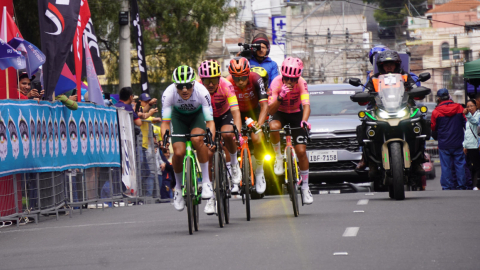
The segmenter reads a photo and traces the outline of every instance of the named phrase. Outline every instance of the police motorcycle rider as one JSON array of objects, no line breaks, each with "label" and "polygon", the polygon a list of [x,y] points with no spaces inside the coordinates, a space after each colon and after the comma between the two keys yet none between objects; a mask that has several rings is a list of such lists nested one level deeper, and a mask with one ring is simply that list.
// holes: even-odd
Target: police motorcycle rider
[{"label": "police motorcycle rider", "polygon": [[[373,67],[375,55],[385,51],[391,50],[387,47],[383,45],[376,45],[370,50],[369,55],[369,60]],[[367,166],[367,162],[365,162],[365,157],[363,154],[361,159],[357,165],[355,170],[358,171],[363,171]],[[409,74],[414,81],[416,81],[416,86],[421,86],[421,82],[418,80],[418,76],[412,72]],[[368,70],[367,73],[366,81],[368,82],[373,74],[373,70]],[[369,109],[372,109],[371,105],[369,105]],[[365,91],[365,87],[363,87],[363,91]]]},{"label": "police motorcycle rider", "polygon": [[[388,50],[379,53],[377,59],[378,73],[372,75],[368,82],[365,85],[366,90],[371,93],[378,92],[379,84],[379,76],[391,73],[396,74],[401,74],[405,82],[405,91],[410,91],[417,82],[417,81],[413,79],[411,75],[405,72],[401,67],[402,62],[399,55],[396,51]],[[419,175],[425,174],[421,164],[425,161],[424,156],[424,146],[419,148],[421,148],[422,154],[416,160],[412,161],[411,170],[414,174]],[[378,176],[378,165],[372,160],[368,159],[368,164],[370,169],[369,174],[369,179]],[[366,134],[366,128],[365,123],[364,121],[360,127],[360,134]],[[415,107],[415,101],[411,98],[408,99],[408,104]],[[371,102],[367,105],[370,108],[376,107],[375,103]],[[365,148],[364,146],[363,155],[366,156]],[[364,102],[359,105],[366,105]]]}]

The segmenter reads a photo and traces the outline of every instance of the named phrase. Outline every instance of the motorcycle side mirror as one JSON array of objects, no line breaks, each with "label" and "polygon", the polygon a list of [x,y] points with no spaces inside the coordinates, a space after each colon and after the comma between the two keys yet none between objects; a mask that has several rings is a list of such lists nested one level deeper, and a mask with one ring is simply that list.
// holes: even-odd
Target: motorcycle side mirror
[{"label": "motorcycle side mirror", "polygon": [[427,72],[419,74],[419,80],[420,82],[424,82],[430,79],[431,77],[430,73]]},{"label": "motorcycle side mirror", "polygon": [[349,83],[350,85],[358,87],[358,86],[362,85],[361,80],[357,78],[349,78]]},{"label": "motorcycle side mirror", "polygon": [[[374,98],[370,93],[366,92],[359,92],[354,95],[350,96],[350,99],[354,102],[362,103],[366,103],[370,102],[374,100]],[[358,78],[357,80],[359,80]]]},{"label": "motorcycle side mirror", "polygon": [[[411,98],[414,98],[423,97],[430,94],[431,93],[431,89],[421,86],[419,87],[417,87],[409,91],[408,94]],[[428,75],[430,75],[429,73]]]}]

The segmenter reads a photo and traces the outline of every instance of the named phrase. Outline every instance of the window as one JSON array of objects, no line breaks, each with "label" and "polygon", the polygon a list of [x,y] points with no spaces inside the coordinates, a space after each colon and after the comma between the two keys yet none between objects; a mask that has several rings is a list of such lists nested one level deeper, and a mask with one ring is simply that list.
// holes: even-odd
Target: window
[{"label": "window", "polygon": [[444,70],[443,75],[443,88],[445,88],[449,89],[450,87],[451,75],[451,71],[449,70]]},{"label": "window", "polygon": [[445,42],[446,43],[443,43],[441,47],[442,51],[442,60],[449,60],[449,44]]}]

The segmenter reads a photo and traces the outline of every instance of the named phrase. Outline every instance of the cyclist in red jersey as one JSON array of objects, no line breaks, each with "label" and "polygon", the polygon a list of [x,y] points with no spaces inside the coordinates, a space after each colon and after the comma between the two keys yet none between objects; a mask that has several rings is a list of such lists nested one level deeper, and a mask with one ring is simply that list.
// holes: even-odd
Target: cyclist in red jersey
[{"label": "cyclist in red jersey", "polygon": [[[251,136],[254,147],[254,155],[256,160],[255,179],[255,189],[258,194],[263,194],[266,188],[266,184],[263,167],[264,162],[263,155],[263,149],[264,135],[260,128],[265,122],[267,118],[268,104],[267,106],[268,96],[261,76],[254,72],[250,72],[250,65],[248,59],[241,57],[236,57],[230,61],[229,72],[230,74],[227,78],[233,85],[238,102],[242,121],[245,120],[245,117],[252,118],[256,123],[256,128],[261,130],[258,133],[252,132]],[[238,186],[233,188],[237,191]]]},{"label": "cyclist in red jersey", "polygon": [[[217,61],[213,60],[206,60],[199,65],[198,72],[200,78],[199,82],[205,86],[209,92],[213,109],[213,116],[216,130],[227,131],[233,131],[233,125],[235,124],[238,130],[241,130],[241,122],[240,113],[236,96],[232,84],[227,80],[221,77],[220,67]],[[232,182],[238,185],[242,178],[241,172],[237,158],[237,147],[233,133],[222,134],[223,141],[225,142],[225,152],[228,151],[229,155],[226,155],[227,167],[232,176]],[[213,204],[211,209],[204,208],[207,214],[213,214],[215,209]]]},{"label": "cyclist in red jersey", "polygon": [[[310,104],[307,83],[301,76],[303,68],[303,64],[301,60],[297,58],[287,57],[282,64],[281,74],[274,79],[270,86],[271,94],[268,101],[269,107],[269,114],[273,115],[273,119],[270,123],[270,128],[273,130],[281,129],[284,125],[289,124],[291,128],[301,127],[305,124],[310,130],[311,126],[308,121],[310,114]],[[302,185],[302,191],[303,203],[308,204],[313,203],[313,197],[309,189],[308,183],[309,169],[309,163],[306,151],[306,142],[304,141],[305,131],[302,129],[292,130],[293,142],[299,163]],[[279,132],[271,132],[270,137],[276,156],[274,167],[275,174],[280,175],[284,174],[283,157],[280,147],[280,136]]]}]

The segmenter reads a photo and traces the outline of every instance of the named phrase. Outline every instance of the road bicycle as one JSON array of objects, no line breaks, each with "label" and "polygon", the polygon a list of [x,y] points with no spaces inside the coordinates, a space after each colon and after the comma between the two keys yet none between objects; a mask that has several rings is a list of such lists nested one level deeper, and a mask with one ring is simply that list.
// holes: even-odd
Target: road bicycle
[{"label": "road bicycle", "polygon": [[[297,157],[294,148],[292,144],[292,130],[303,129],[307,132],[304,138],[307,142],[310,142],[310,137],[308,128],[304,125],[303,127],[291,128],[289,124],[286,124],[282,129],[274,130],[270,130],[267,132],[279,132],[281,136],[282,134],[281,138],[285,144],[285,148],[283,158],[285,170],[285,184],[286,184],[290,199],[292,202],[294,216],[298,218],[299,212],[299,205],[298,201],[299,191],[299,170],[297,162]],[[302,206],[304,205],[302,195],[301,197]]]},{"label": "road bicycle", "polygon": [[214,144],[216,147],[213,157],[213,161],[212,174],[214,181],[213,181],[215,196],[216,200],[215,201],[216,210],[219,221],[219,225],[223,228],[225,224],[229,224],[229,217],[230,211],[229,204],[229,200],[231,197],[231,192],[230,188],[231,186],[229,174],[226,164],[225,151],[224,153],[221,134],[231,133],[235,134],[236,141],[238,141],[239,136],[238,131],[235,125],[233,125],[234,131],[223,131],[225,132],[217,131],[216,133],[215,140]]},{"label": "road bicycle", "polygon": [[250,150],[248,143],[250,139],[249,135],[254,129],[247,126],[242,126],[242,135],[244,142],[240,149],[241,158],[240,161],[240,167],[242,171],[242,180],[240,184],[240,194],[242,197],[242,201],[246,206],[246,213],[247,221],[250,221],[251,217],[250,208],[251,193],[252,193],[255,186],[255,180],[253,172],[252,162]]},{"label": "road bicycle", "polygon": [[211,132],[208,127],[205,134],[169,134],[169,130],[166,130],[164,135],[163,146],[166,147],[168,142],[169,137],[179,137],[186,138],[186,152],[183,163],[182,180],[182,195],[184,198],[187,208],[188,219],[189,235],[193,234],[193,230],[198,231],[199,219],[199,204],[201,204],[201,192],[199,192],[197,178],[202,176],[197,164],[193,145],[191,141],[192,137],[206,136],[208,145],[212,143]]}]

